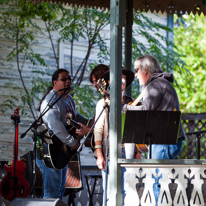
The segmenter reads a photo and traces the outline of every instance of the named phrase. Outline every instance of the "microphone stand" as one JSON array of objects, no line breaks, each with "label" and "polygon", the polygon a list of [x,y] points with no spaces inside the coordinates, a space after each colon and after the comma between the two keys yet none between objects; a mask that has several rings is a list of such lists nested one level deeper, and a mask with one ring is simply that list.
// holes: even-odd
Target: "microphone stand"
[{"label": "microphone stand", "polygon": [[[109,152],[108,144],[109,128],[109,113],[108,111],[107,113],[107,132],[106,143],[106,147],[105,164],[105,174],[104,189],[103,206],[106,206],[107,204],[107,185],[108,173],[107,175],[108,171],[108,150]],[[84,137],[82,142],[77,150],[78,154],[80,152],[84,143],[89,135],[96,124],[98,120],[102,114],[105,109],[106,109],[107,107],[109,112],[109,105],[106,103],[103,107],[103,108],[96,120],[90,129],[87,135]]]},{"label": "microphone stand", "polygon": [[103,205],[103,206],[107,206],[107,187],[108,183],[107,185],[108,179],[108,163],[109,149],[108,145],[109,141],[109,107],[106,111],[107,121],[107,129],[106,144],[105,160],[105,175],[104,188],[105,192],[104,190]]},{"label": "microphone stand", "polygon": [[34,129],[33,134],[34,132],[33,143],[33,151],[34,149],[33,154],[33,184],[32,189],[33,187],[33,193],[32,198],[35,198],[35,187],[36,171],[36,149],[37,133],[37,129],[39,120],[56,104],[66,92],[67,90],[68,89],[64,89],[64,91],[55,101],[48,105],[48,108],[38,117],[39,118],[35,120],[26,131],[26,132],[23,133],[20,137],[21,139],[25,137],[28,131],[32,129],[33,127]]},{"label": "microphone stand", "polygon": [[198,161],[200,158],[200,143],[201,135],[202,133],[206,133],[206,130],[201,131],[195,132],[186,133],[186,135],[191,135],[195,134],[198,141],[197,140],[198,144]]},{"label": "microphone stand", "polygon": [[77,150],[78,154],[82,149],[83,145],[90,134],[92,130],[96,124],[102,114],[105,109],[105,108],[109,107],[107,103],[103,106],[103,108],[96,120],[90,129],[86,136],[82,139],[82,143],[80,145]]}]

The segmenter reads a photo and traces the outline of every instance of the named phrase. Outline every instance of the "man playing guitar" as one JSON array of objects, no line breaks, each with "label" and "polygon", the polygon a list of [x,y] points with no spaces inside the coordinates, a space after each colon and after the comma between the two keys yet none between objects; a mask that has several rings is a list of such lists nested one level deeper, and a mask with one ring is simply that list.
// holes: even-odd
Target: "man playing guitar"
[{"label": "man playing guitar", "polygon": [[[98,92],[99,92],[98,83],[97,83],[101,78],[104,73],[109,70],[109,67],[107,65],[103,64],[98,64],[100,65],[95,66],[93,70],[91,72],[89,78],[90,82],[95,86]],[[80,135],[86,135],[89,131],[94,122],[95,118],[95,115],[92,120],[91,118],[90,124],[88,126],[82,125],[84,124],[79,123],[82,127],[82,129],[80,130],[76,130],[76,133]],[[90,147],[91,147],[92,151],[95,157],[96,155],[94,141],[95,140],[91,141],[88,137],[88,139],[86,143],[88,143],[84,145]],[[92,135],[92,138],[94,138],[94,137]],[[93,145],[91,145],[92,143],[93,142]]]},{"label": "man playing guitar", "polygon": [[[53,134],[64,144],[72,150],[77,149],[79,144],[77,140],[71,135],[69,133],[65,127],[67,125],[66,121],[66,117],[69,113],[70,118],[82,123],[86,125],[88,120],[76,112],[74,100],[69,93],[71,90],[72,83],[71,78],[68,71],[64,69],[57,69],[52,76],[52,80],[53,88],[49,88],[47,92],[44,96],[40,102],[39,110],[42,113],[48,108],[50,104],[56,100],[59,96],[63,94],[62,98],[42,117],[43,122],[45,123],[48,129],[52,130]],[[44,198],[59,198],[61,199],[64,193],[66,179],[67,167],[58,170],[53,168],[48,167],[44,165],[42,160],[37,160],[37,164],[40,169],[42,173],[44,189]]]}]

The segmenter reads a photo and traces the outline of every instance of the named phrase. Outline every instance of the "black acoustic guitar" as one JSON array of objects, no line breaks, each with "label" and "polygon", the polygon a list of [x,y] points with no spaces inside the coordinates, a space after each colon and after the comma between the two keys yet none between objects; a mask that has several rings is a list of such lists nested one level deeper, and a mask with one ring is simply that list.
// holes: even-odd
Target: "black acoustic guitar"
[{"label": "black acoustic guitar", "polygon": [[[70,147],[65,145],[60,141],[58,137],[55,136],[52,132],[53,131],[49,131],[51,137],[53,142],[53,144],[43,144],[43,160],[44,164],[48,167],[57,169],[58,170],[62,169],[67,166],[70,161],[73,157],[73,156],[77,154],[77,150],[76,149],[71,151]],[[69,133],[70,134],[77,139],[78,139],[78,135],[76,133],[76,129],[81,129],[81,125],[79,124],[75,121],[71,119],[70,120],[70,125],[67,125],[66,128]]]}]

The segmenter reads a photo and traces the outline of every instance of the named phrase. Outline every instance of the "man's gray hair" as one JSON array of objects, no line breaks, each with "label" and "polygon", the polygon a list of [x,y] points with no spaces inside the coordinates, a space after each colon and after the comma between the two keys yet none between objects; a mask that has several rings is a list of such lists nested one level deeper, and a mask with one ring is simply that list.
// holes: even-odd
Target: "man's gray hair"
[{"label": "man's gray hair", "polygon": [[146,56],[138,57],[135,61],[136,63],[137,61],[139,65],[139,69],[142,71],[145,71],[146,66],[148,67],[148,71],[152,74],[153,73],[162,71],[162,70],[158,61],[154,56],[150,55],[144,55]]}]

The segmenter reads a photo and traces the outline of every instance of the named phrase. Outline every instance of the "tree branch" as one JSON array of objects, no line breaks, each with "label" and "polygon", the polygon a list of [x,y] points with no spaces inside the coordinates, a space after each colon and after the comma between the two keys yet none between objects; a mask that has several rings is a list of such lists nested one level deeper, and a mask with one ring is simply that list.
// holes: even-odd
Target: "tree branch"
[{"label": "tree branch", "polygon": [[45,25],[49,35],[49,38],[51,42],[52,48],[56,62],[58,70],[59,68],[58,59],[56,54],[54,46],[51,35],[50,29],[45,21]]},{"label": "tree branch", "polygon": [[70,61],[71,73],[71,77],[73,77],[73,45],[74,39],[72,34],[71,46],[71,50]]},{"label": "tree branch", "polygon": [[[19,55],[18,50],[19,52],[18,47],[18,41],[19,29],[17,29],[16,38],[16,43],[17,59],[17,66],[21,81],[27,96],[26,99],[26,100],[31,112],[34,119],[34,120],[36,119],[31,105],[28,98],[29,96],[29,94],[24,82],[21,71],[19,63]],[[20,17],[19,21],[21,19]],[[17,19],[16,20],[17,22]]]}]

